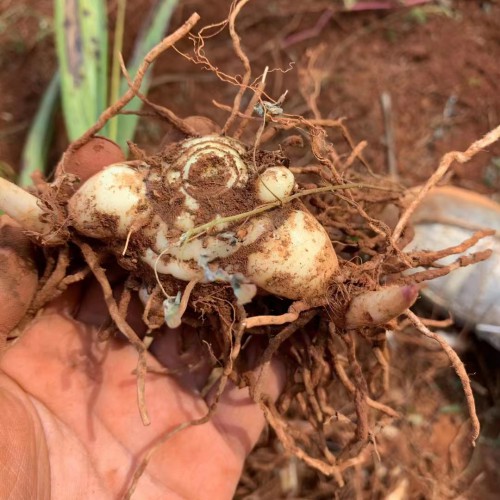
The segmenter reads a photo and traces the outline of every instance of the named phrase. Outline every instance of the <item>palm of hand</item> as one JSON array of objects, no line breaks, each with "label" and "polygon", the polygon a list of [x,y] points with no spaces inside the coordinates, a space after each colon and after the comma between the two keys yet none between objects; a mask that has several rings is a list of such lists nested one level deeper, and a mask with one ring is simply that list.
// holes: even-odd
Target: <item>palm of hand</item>
[{"label": "palm of hand", "polygon": [[[193,374],[185,376],[181,383],[172,377],[150,373],[146,377],[146,403],[152,422],[150,426],[142,425],[137,406],[135,369],[138,355],[131,345],[115,340],[98,343],[96,324],[102,323],[103,319],[95,304],[90,308],[84,298],[79,304],[79,318],[87,316],[88,322],[78,321],[72,317],[70,306],[62,301],[48,309],[30,325],[20,340],[4,354],[0,366],[0,404],[4,409],[0,418],[1,440],[7,439],[7,446],[1,446],[1,462],[8,464],[7,481],[3,481],[13,498],[118,498],[123,496],[144,453],[164,433],[179,424],[202,416],[207,413],[207,404],[198,392],[200,377]],[[136,498],[230,498],[234,492],[246,455],[255,443],[264,423],[260,410],[249,400],[248,393],[231,386],[223,395],[216,414],[207,424],[188,428],[172,437],[157,450],[137,486]],[[171,354],[174,332],[156,350],[158,358],[171,365],[178,363]],[[275,377],[270,383],[270,393],[278,393],[278,381]],[[151,355],[147,364],[154,368],[162,365]]]}]

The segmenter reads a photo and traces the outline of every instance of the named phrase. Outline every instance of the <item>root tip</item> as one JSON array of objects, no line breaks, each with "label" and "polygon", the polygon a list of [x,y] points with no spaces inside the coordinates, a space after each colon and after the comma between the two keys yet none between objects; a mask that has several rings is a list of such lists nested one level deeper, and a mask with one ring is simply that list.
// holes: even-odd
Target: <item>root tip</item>
[{"label": "root tip", "polygon": [[407,285],[402,287],[401,291],[404,299],[408,304],[408,307],[412,305],[416,300],[418,298],[419,290],[420,292],[420,288],[417,284],[413,284],[411,285]]}]

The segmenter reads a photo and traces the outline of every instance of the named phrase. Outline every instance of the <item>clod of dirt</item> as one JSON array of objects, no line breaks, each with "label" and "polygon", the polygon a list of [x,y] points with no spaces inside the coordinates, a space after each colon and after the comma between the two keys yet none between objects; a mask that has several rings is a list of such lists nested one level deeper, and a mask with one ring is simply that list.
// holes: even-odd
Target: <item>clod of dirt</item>
[{"label": "clod of dirt", "polygon": [[83,182],[99,171],[104,167],[115,163],[119,163],[125,160],[125,156],[119,145],[107,138],[97,136],[92,138],[85,144],[75,151],[71,151],[68,155],[64,157],[64,162],[58,165],[56,176],[60,175],[63,172],[75,175]]}]

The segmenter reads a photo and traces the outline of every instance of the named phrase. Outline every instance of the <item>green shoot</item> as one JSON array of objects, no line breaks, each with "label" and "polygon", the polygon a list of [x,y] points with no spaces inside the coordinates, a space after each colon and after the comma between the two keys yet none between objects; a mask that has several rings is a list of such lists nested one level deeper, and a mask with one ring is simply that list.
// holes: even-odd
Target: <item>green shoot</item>
[{"label": "green shoot", "polygon": [[[133,79],[145,55],[158,43],[162,40],[166,33],[173,12],[178,3],[178,0],[157,0],[145,21],[135,45],[131,59],[127,66],[128,71]],[[132,140],[138,123],[138,116],[130,115],[122,115],[118,117],[118,133],[116,141],[122,148],[126,147],[127,140]],[[136,96],[125,109],[131,111],[136,111],[141,108],[142,102]],[[142,93],[146,94],[151,81],[151,72],[147,73],[143,81],[141,89]],[[128,90],[128,84],[125,78],[122,78],[120,90],[121,95]]]},{"label": "green shoot", "polygon": [[59,73],[56,73],[45,92],[38,110],[29,131],[22,155],[21,166],[18,180],[18,184],[24,188],[32,184],[31,175],[37,170],[45,172],[48,153],[53,132],[54,125],[53,120],[59,97],[60,89],[60,82]]},{"label": "green shoot", "polygon": [[59,61],[63,109],[67,131],[70,140],[75,140],[85,132],[97,119],[101,111],[105,108],[107,100],[107,44],[106,9],[104,0],[55,0],[55,25],[57,53]]}]

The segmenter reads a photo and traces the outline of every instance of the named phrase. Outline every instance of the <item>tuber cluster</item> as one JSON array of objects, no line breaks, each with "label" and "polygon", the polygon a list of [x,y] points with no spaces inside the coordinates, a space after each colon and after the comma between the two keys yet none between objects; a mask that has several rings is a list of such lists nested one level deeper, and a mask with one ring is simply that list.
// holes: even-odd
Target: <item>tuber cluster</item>
[{"label": "tuber cluster", "polygon": [[[98,170],[78,188],[72,188],[63,204],[50,204],[3,180],[0,191],[0,204],[5,211],[48,245],[63,245],[72,236],[102,243],[124,268],[139,276],[142,283],[139,295],[146,305],[158,284],[165,294],[163,306],[166,323],[173,327],[180,323],[179,307],[184,283],[223,283],[230,286],[239,305],[248,304],[257,293],[265,293],[296,301],[299,305],[292,306],[288,314],[277,318],[261,317],[256,321],[248,320],[247,327],[265,324],[279,324],[292,321],[304,310],[326,304],[339,269],[339,262],[327,231],[293,193],[298,189],[294,176],[280,152],[257,151],[230,137],[214,134],[191,138],[165,146],[158,154],[139,160],[119,161]],[[346,326],[352,328],[373,324],[383,324],[399,314],[415,301],[418,289],[411,286],[399,287],[395,286],[359,295],[346,312]],[[83,148],[91,149],[98,141],[98,158],[121,158],[117,152],[102,153],[103,140],[96,138]],[[64,228],[54,226],[53,220],[64,220]],[[54,184],[60,183],[64,175],[59,175]],[[166,285],[174,280],[175,284],[173,290]],[[79,154],[76,169],[81,169]],[[74,154],[67,162],[76,162]],[[64,212],[54,216],[53,210]]]}]

